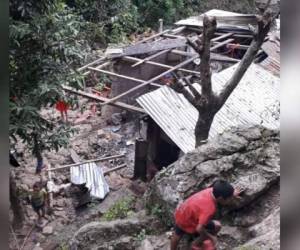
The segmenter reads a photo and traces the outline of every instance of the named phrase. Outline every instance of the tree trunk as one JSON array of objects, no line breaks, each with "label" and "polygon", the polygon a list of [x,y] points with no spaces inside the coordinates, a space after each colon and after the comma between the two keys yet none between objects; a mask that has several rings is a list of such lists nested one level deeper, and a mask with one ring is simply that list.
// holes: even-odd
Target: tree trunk
[{"label": "tree trunk", "polygon": [[214,116],[209,117],[205,118],[206,119],[201,118],[200,113],[197,121],[195,130],[196,146],[197,147],[203,144],[203,140],[204,141],[208,139],[210,129]]},{"label": "tree trunk", "polygon": [[21,201],[18,196],[17,191],[16,183],[13,175],[10,173],[9,191],[10,205],[11,208],[13,212],[13,226],[14,228],[18,228],[22,227],[24,220],[25,220],[24,211]]}]

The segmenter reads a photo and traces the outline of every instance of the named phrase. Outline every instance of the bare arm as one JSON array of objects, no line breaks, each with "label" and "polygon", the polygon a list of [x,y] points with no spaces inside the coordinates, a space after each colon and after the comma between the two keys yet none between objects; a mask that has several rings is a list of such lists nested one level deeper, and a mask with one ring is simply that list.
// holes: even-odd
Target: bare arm
[{"label": "bare arm", "polygon": [[202,238],[201,241],[206,240],[204,239],[209,238],[213,243],[215,246],[217,243],[217,238],[211,234],[207,232],[207,231],[204,226],[205,225],[199,224],[198,225],[196,229],[197,233],[199,233],[199,235],[203,236],[203,240]]}]

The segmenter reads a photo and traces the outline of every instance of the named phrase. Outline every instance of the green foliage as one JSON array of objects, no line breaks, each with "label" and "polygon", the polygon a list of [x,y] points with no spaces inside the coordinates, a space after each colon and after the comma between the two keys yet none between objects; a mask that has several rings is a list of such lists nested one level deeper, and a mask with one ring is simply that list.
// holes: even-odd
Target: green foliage
[{"label": "green foliage", "polygon": [[134,32],[138,29],[138,14],[136,6],[134,6],[130,0],[106,0],[102,1],[88,0],[75,0],[73,1],[67,1],[70,7],[74,8],[75,12],[83,16],[88,23],[88,29],[94,31],[91,33],[87,33],[87,37],[90,43],[99,43],[103,46],[105,46],[109,43],[117,43],[125,41],[128,35]]},{"label": "green foliage", "polygon": [[[90,50],[89,46],[85,41],[83,32],[85,24],[82,18],[73,14],[62,2],[54,1],[46,1],[42,6],[36,3],[41,1],[14,1],[11,6],[10,29],[9,37],[10,41],[9,61],[10,77],[10,137],[15,140],[20,138],[35,155],[40,154],[43,150],[50,149],[58,150],[59,148],[67,145],[70,137],[74,131],[66,125],[58,125],[44,119],[40,113],[41,109],[45,107],[53,106],[57,100],[67,99],[62,93],[61,84],[77,86],[82,86],[82,77],[75,70],[85,59]],[[17,2],[20,4],[18,9],[14,4]],[[49,6],[43,5],[49,2]]]},{"label": "green foliage", "polygon": [[156,26],[158,23],[158,19],[162,18],[166,24],[172,24],[181,14],[179,13],[183,10],[184,6],[184,0],[164,0],[160,1],[150,0],[133,0],[133,2],[137,7],[139,11],[140,14],[139,19],[141,25]]},{"label": "green foliage", "polygon": [[159,217],[157,218],[162,218],[163,216],[163,212],[160,205],[157,204],[153,206],[150,211],[150,214]]},{"label": "green foliage", "polygon": [[145,239],[147,234],[146,229],[142,229],[139,233],[135,235],[136,240],[140,242],[141,242]]},{"label": "green foliage", "polygon": [[132,198],[126,198],[124,199],[123,199],[114,204],[103,216],[105,220],[109,221],[117,219],[123,219],[127,217],[132,211],[134,207],[134,199]]},{"label": "green foliage", "polygon": [[67,243],[63,243],[59,245],[58,250],[69,250],[69,247]]},{"label": "green foliage", "polygon": [[146,206],[147,213],[150,215],[155,216],[165,225],[169,227],[172,226],[173,222],[170,219],[167,212],[161,205],[157,204],[153,205],[149,203],[147,203]]}]

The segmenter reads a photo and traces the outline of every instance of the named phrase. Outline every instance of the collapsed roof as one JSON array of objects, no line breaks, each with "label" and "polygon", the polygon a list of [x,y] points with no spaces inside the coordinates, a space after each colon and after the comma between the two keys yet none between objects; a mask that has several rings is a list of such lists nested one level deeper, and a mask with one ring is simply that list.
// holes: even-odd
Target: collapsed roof
[{"label": "collapsed roof", "polygon": [[[199,70],[195,70],[200,61],[199,56],[187,43],[187,39],[196,40],[202,32],[202,26],[203,15],[182,20],[176,23],[177,27],[171,30],[165,30],[127,47],[107,49],[105,54],[95,61],[84,66],[79,69],[86,77],[92,72],[120,79],[117,84],[122,84],[122,81],[130,81],[137,84],[132,87],[110,98],[102,97],[94,94],[76,90],[66,87],[64,89],[73,93],[97,100],[104,105],[111,105],[126,109],[130,111],[149,114],[172,140],[180,147],[183,152],[187,152],[193,149],[195,144],[193,132],[198,114],[183,96],[175,92],[163,83],[162,78],[174,72],[181,72],[186,75],[194,75],[199,76]],[[274,40],[274,35],[270,34],[258,54],[257,59],[258,63],[251,66],[237,88],[224,106],[216,116],[211,131],[211,137],[221,132],[226,128],[243,124],[256,124],[261,123],[270,128],[278,128],[279,103],[278,94],[280,60],[279,53],[280,49],[279,26]],[[253,36],[251,27],[255,26],[256,20],[254,15],[248,15],[218,10],[211,10],[204,14],[217,17],[217,29],[214,37],[211,41],[211,61],[226,63],[226,69],[213,75],[213,87],[218,88],[230,77],[240,59],[248,48]],[[132,63],[130,67],[134,69],[144,66],[158,67],[161,71],[147,79],[134,77],[129,74],[122,74],[112,69],[112,64],[126,62]],[[171,65],[157,61],[158,57],[164,55],[176,55],[179,59],[179,63]],[[124,97],[137,92],[133,103],[124,103]]]}]

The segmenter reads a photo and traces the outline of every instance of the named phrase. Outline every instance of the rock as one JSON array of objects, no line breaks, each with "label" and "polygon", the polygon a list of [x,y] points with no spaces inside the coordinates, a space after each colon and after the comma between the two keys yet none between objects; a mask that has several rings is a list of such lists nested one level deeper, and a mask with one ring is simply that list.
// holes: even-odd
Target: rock
[{"label": "rock", "polygon": [[57,199],[56,201],[55,199],[54,206],[61,207],[65,207],[65,201],[62,199]]},{"label": "rock", "polygon": [[122,114],[120,113],[114,113],[113,115],[112,113],[111,120],[112,124],[115,125],[120,125],[123,119]]},{"label": "rock", "polygon": [[106,134],[104,130],[100,129],[98,130],[97,131],[98,138],[105,138],[106,136]]},{"label": "rock", "polygon": [[150,241],[147,239],[146,239],[142,241],[141,246],[137,249],[140,250],[154,250],[154,248]]},{"label": "rock", "polygon": [[236,248],[234,248],[234,250],[245,249],[254,249],[275,250],[279,250],[280,248],[280,208],[276,208],[271,214],[260,223],[250,228],[250,232],[253,237],[253,238],[243,245]]},{"label": "rock", "polygon": [[[108,222],[92,222],[81,227],[74,235],[71,241],[72,249],[79,249],[83,250],[88,249],[110,249],[109,246],[112,249],[136,249],[135,246],[134,237],[143,230],[154,230],[163,229],[162,225],[158,222],[152,217],[148,217],[143,215],[135,214],[137,215],[128,219],[120,220],[116,220]],[[98,248],[101,246],[103,248]]]},{"label": "rock", "polygon": [[43,248],[38,245],[40,244],[38,244],[32,249],[35,250],[43,250]]},{"label": "rock", "polygon": [[43,234],[46,235],[51,235],[53,232],[53,227],[51,226],[45,226],[42,231]]},{"label": "rock", "polygon": [[178,203],[184,200],[194,193],[212,184],[214,180],[221,178],[229,180],[235,186],[242,187],[245,191],[241,200],[236,200],[234,204],[226,210],[228,211],[240,208],[247,205],[269,189],[273,184],[278,182],[280,177],[279,138],[279,132],[266,129],[262,127],[255,127],[251,128],[234,128],[217,137],[191,152],[184,155],[176,162],[158,173],[151,183],[145,195],[146,201],[150,208],[154,203],[161,208],[166,225],[172,225],[173,213]]},{"label": "rock", "polygon": [[38,231],[35,235],[35,241],[38,242],[43,242],[46,238],[42,233],[38,233]]}]

